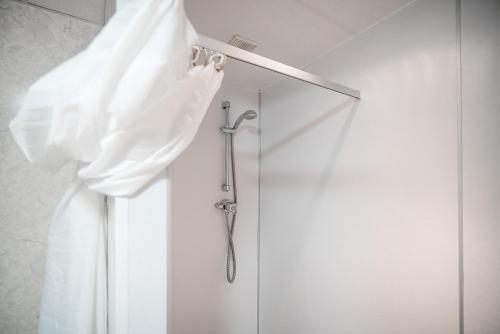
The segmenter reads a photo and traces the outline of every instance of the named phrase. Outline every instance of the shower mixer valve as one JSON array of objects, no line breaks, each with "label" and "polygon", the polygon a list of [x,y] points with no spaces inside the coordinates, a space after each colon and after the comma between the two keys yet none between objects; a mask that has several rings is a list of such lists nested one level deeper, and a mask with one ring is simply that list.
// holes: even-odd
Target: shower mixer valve
[{"label": "shower mixer valve", "polygon": [[219,209],[223,210],[227,213],[236,213],[237,211],[237,203],[231,201],[227,199],[224,199],[220,201],[216,203],[215,202],[215,207]]}]

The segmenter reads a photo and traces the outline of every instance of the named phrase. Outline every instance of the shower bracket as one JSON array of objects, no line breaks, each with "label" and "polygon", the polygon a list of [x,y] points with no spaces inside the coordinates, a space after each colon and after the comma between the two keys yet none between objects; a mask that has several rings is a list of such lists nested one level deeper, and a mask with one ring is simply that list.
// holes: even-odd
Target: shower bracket
[{"label": "shower bracket", "polygon": [[236,129],[226,127],[222,127],[221,126],[220,131],[225,134],[234,133],[236,132]]}]

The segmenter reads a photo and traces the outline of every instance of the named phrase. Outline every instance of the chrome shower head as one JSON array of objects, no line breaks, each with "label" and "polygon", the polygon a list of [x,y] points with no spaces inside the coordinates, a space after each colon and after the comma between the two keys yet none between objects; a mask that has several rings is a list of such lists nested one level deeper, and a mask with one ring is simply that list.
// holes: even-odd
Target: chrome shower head
[{"label": "chrome shower head", "polygon": [[232,128],[232,130],[237,130],[243,121],[244,120],[249,120],[254,119],[257,117],[257,113],[255,111],[251,110],[248,110],[246,111],[238,117],[234,124],[234,125]]}]

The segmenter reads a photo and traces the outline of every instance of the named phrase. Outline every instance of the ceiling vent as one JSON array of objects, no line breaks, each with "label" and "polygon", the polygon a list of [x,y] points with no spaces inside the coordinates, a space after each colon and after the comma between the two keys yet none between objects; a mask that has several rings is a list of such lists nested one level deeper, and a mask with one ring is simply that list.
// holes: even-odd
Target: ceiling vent
[{"label": "ceiling vent", "polygon": [[241,36],[237,34],[230,39],[230,40],[228,44],[239,48],[247,51],[251,51],[255,50],[258,45],[257,42],[254,41],[246,37]]}]

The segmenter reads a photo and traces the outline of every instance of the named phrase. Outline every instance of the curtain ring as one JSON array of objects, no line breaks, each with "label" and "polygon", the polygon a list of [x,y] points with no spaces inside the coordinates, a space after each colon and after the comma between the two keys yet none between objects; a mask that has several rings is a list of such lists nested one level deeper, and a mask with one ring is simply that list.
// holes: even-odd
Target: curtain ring
[{"label": "curtain ring", "polygon": [[214,62],[214,66],[217,71],[218,71],[222,70],[225,64],[227,58],[224,54],[218,53],[211,55],[209,59],[209,63]]},{"label": "curtain ring", "polygon": [[205,61],[204,65],[207,66],[209,62],[209,58],[211,54],[207,48],[202,48],[203,54],[204,52],[204,57]]},{"label": "curtain ring", "polygon": [[195,67],[201,53],[201,48],[197,46],[192,46],[192,63]]}]

